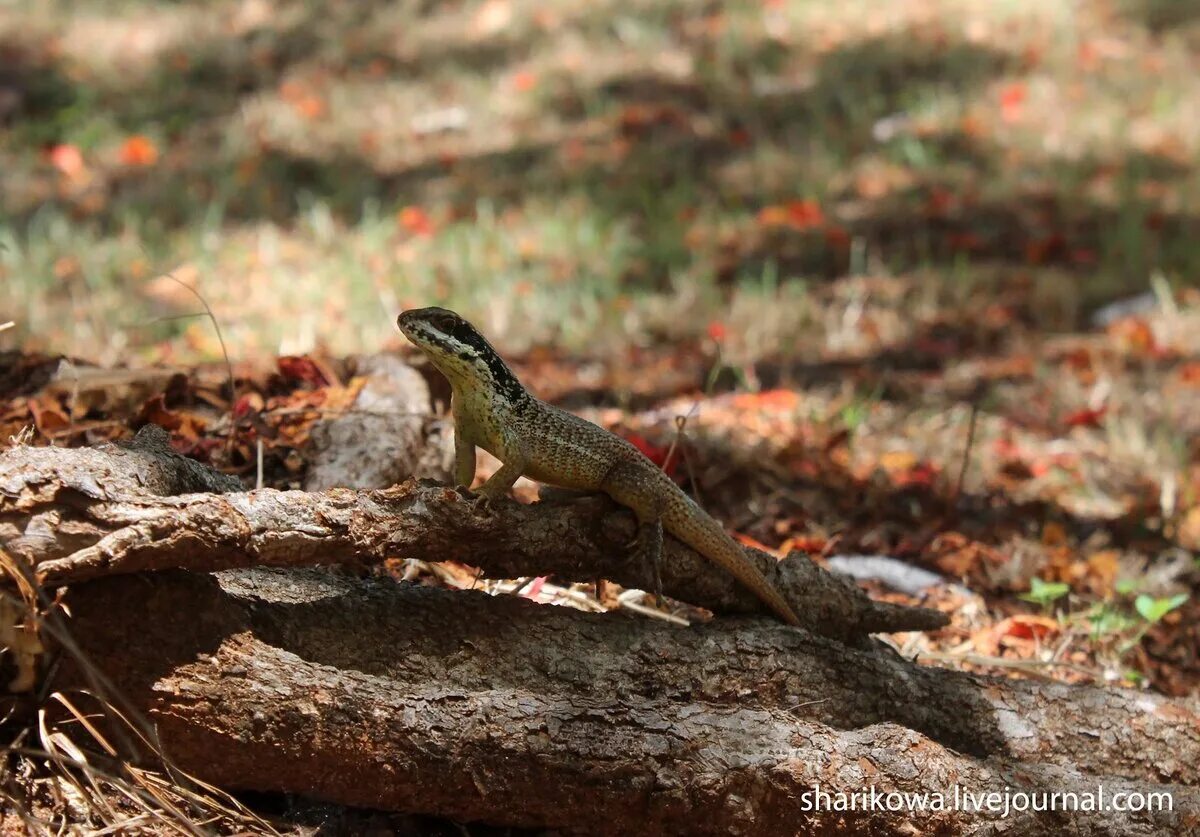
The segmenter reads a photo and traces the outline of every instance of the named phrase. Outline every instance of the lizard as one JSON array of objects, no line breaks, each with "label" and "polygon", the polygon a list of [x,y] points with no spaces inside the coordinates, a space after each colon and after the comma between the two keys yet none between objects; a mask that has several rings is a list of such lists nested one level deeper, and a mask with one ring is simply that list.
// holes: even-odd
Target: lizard
[{"label": "lizard", "polygon": [[500,355],[474,326],[454,312],[437,306],[403,311],[396,320],[399,329],[447,379],[451,388],[451,413],[454,422],[455,482],[469,491],[476,472],[476,446],[485,449],[499,460],[502,466],[478,488],[478,502],[485,506],[507,497],[515,481],[522,476],[572,491],[601,492],[633,512],[639,522],[635,546],[656,572],[661,560],[664,530],[725,570],[757,596],[778,618],[791,625],[801,624],[793,608],[769,582],[728,533],[638,448],[623,438],[580,417],[539,400],[522,385]]}]

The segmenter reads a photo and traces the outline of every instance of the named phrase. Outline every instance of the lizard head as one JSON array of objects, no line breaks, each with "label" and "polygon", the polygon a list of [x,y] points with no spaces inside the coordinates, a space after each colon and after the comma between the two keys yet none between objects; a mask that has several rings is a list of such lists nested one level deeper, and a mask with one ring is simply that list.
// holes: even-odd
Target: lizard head
[{"label": "lizard head", "polygon": [[428,357],[435,367],[447,377],[454,388],[462,386],[484,387],[513,403],[520,401],[527,393],[508,367],[487,340],[467,321],[453,311],[437,307],[408,310],[399,315],[397,322],[400,331]]}]

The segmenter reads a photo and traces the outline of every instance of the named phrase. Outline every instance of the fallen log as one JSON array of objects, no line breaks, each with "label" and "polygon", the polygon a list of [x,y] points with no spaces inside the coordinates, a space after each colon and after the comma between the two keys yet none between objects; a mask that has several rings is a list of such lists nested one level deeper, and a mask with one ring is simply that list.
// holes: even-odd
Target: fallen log
[{"label": "fallen log", "polygon": [[[1199,828],[1200,720],[1192,707],[1142,693],[980,677],[916,665],[877,643],[858,642],[874,624],[937,624],[943,615],[917,609],[879,608],[850,584],[801,561],[755,557],[794,602],[833,624],[802,631],[754,617],[757,605],[699,557],[672,541],[665,557],[664,590],[723,615],[710,623],[683,629],[615,613],[588,614],[507,597],[430,589],[303,568],[307,565],[403,557],[461,558],[499,576],[600,574],[637,587],[648,579],[615,548],[633,534],[633,521],[600,498],[507,505],[481,516],[453,490],[410,482],[387,491],[247,492],[168,453],[162,436],[150,430],[128,447],[81,450],[17,448],[0,455],[0,545],[52,584],[68,583],[69,632],[82,656],[59,671],[53,688],[98,691],[151,720],[166,758],[189,772],[228,788],[288,791],[331,802],[578,833],[890,833],[904,830],[954,834],[1032,833],[1155,834]],[[1044,810],[1009,810],[1034,793],[1097,794],[1168,794],[1172,810],[1085,811]],[[912,811],[894,793],[918,794],[926,810]],[[265,563],[288,569],[243,569]]]},{"label": "fallen log", "polygon": [[[630,560],[628,546],[636,531],[633,516],[602,497],[547,500],[528,507],[512,501],[480,513],[456,491],[431,483],[408,482],[385,490],[304,492],[267,489],[239,493],[226,481],[216,489],[227,493],[187,493],[194,482],[168,476],[178,458],[155,458],[170,451],[161,429],[144,429],[130,446],[75,449],[17,447],[0,455],[0,547],[26,561],[46,584],[65,584],[114,574],[176,568],[205,571],[254,566],[306,566],[344,562],[378,562],[397,556],[433,561],[457,560],[479,567],[491,577],[507,578],[550,574],[577,582],[606,577],[627,587],[650,589],[653,583],[643,562]],[[782,561],[749,549],[746,554],[793,605],[807,629],[849,641],[874,632],[935,629],[949,620],[940,612],[873,601],[850,580],[830,574],[797,553]],[[763,613],[762,602],[692,550],[670,537],[664,547],[662,590],[671,597],[725,614]]]},{"label": "fallen log", "polygon": [[[343,804],[582,833],[728,833],[1163,834],[1198,827],[1200,730],[1197,715],[1161,698],[1121,691],[989,678],[918,666],[882,650],[861,650],[764,620],[730,619],[685,629],[616,614],[586,614],[527,601],[342,577],[319,571],[241,570],[209,576],[172,571],[99,580],[73,589],[71,630],[87,657],[155,725],[164,752],[182,769],[221,787],[285,791]],[[1094,793],[1103,786],[1105,794],[1171,794],[1173,812],[1133,812],[1012,811],[1004,818],[1001,800],[1025,793]],[[945,810],[887,810],[891,793],[915,794],[932,807],[941,793]],[[814,810],[856,793],[865,806],[872,789],[884,802],[871,811]],[[977,799],[994,792],[997,810],[968,810],[965,793]],[[74,669],[56,687],[90,684],[86,672]]]}]

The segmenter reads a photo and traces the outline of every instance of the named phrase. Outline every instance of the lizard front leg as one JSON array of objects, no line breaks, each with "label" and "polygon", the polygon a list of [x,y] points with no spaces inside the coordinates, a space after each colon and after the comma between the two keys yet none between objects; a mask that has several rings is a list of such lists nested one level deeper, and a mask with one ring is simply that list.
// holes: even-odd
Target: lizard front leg
[{"label": "lizard front leg", "polygon": [[525,471],[527,462],[524,457],[517,454],[513,454],[503,461],[501,467],[479,487],[478,492],[480,496],[476,503],[477,508],[488,509],[492,503],[496,502],[508,496],[514,483]]},{"label": "lizard front leg", "polygon": [[456,426],[455,431],[455,484],[469,489],[474,480],[476,469],[476,447],[466,436],[462,429]]}]

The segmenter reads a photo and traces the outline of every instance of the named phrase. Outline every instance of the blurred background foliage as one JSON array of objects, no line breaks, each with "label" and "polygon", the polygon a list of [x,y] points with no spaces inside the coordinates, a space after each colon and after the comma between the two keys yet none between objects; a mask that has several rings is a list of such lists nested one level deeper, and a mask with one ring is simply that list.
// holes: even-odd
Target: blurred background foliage
[{"label": "blurred background foliage", "polygon": [[[866,351],[903,343],[919,321],[950,305],[966,310],[1017,287],[1040,328],[1075,329],[1103,302],[1147,290],[1154,276],[1174,287],[1197,277],[1200,6],[1169,0],[840,0],[552,0],[433,2],[33,0],[0,4],[0,265],[5,345],[63,352],[105,362],[213,357],[219,350],[207,321],[186,318],[198,305],[167,273],[195,287],[213,307],[237,356],[326,350],[343,353],[395,345],[394,314],[403,307],[439,303],[461,310],[513,352],[544,342],[591,354],[622,344],[695,337],[717,327],[751,356]],[[904,289],[879,305],[873,328],[847,334],[840,321],[861,276],[894,277]]]}]

